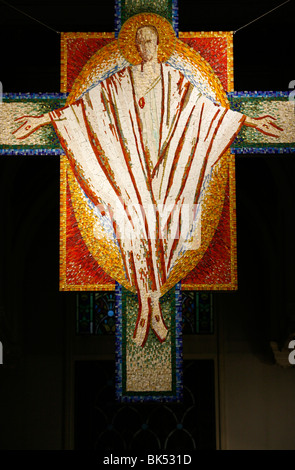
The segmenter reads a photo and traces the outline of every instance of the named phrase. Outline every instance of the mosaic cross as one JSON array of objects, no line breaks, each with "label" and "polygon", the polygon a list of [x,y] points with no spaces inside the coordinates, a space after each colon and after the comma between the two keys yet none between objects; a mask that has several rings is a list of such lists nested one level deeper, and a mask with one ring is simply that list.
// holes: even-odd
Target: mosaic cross
[{"label": "mosaic cross", "polygon": [[116,295],[116,347],[117,399],[123,401],[157,400],[164,401],[180,401],[182,396],[181,290],[233,290],[237,289],[235,198],[235,155],[253,153],[290,153],[295,151],[294,107],[286,92],[233,92],[233,34],[229,32],[179,32],[177,0],[116,0],[115,33],[61,33],[61,94],[4,94],[1,109],[2,133],[0,139],[0,153],[8,155],[55,155],[60,158],[60,289],[64,291],[93,291],[114,290]]}]

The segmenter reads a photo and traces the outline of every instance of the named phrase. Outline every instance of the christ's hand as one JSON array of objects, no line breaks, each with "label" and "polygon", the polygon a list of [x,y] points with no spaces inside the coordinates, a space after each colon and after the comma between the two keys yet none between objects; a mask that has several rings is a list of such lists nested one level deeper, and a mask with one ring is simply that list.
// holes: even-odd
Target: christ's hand
[{"label": "christ's hand", "polygon": [[16,129],[12,134],[18,139],[24,139],[26,138],[42,126],[49,124],[51,121],[49,114],[43,114],[45,115],[37,116],[29,116],[25,115],[16,119],[15,121],[22,124],[21,125],[21,126]]},{"label": "christ's hand", "polygon": [[260,117],[256,118],[252,118],[246,117],[244,124],[245,125],[249,127],[252,127],[266,135],[277,138],[280,137],[280,133],[284,130],[283,129],[276,125],[273,121],[277,120],[271,116],[267,115]]}]

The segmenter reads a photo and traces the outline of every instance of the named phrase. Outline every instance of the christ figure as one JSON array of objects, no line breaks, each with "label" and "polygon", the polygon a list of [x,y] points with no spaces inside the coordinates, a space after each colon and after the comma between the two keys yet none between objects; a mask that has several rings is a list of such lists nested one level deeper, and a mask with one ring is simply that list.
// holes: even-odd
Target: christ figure
[{"label": "christ figure", "polygon": [[[143,25],[136,30],[135,43],[141,59],[140,65],[128,66],[91,87],[72,104],[40,116],[23,116],[17,119],[21,125],[14,133],[16,138],[24,139],[42,126],[53,125],[77,179],[85,194],[99,209],[101,215],[111,221],[116,242],[119,247],[127,280],[138,294],[138,315],[133,338],[138,346],[145,346],[150,327],[161,342],[166,339],[168,331],[163,319],[160,303],[161,288],[166,281],[177,258],[195,242],[188,235],[192,233],[200,217],[197,207],[200,202],[203,183],[243,126],[249,126],[269,136],[278,137],[281,130],[271,116],[252,118],[218,105],[209,99],[179,71],[167,63],[160,63],[158,59],[159,33],[154,25]],[[187,207],[194,208],[192,219],[187,223]]]}]

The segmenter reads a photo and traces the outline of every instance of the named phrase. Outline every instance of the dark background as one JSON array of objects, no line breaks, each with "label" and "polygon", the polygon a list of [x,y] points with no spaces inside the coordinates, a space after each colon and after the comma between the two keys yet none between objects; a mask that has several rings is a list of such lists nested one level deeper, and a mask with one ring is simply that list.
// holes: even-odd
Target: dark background
[{"label": "dark background", "polygon": [[[67,372],[65,360],[66,338],[71,327],[67,320],[67,311],[74,306],[75,293],[59,293],[59,158],[52,156],[0,156],[0,203],[1,213],[0,252],[0,338],[4,347],[4,365],[0,367],[1,394],[0,409],[1,432],[0,449],[56,449],[64,447],[64,417],[65,385]],[[251,345],[254,354],[263,362],[272,363],[273,359],[269,344],[272,339],[282,344],[294,326],[295,319],[294,280],[294,210],[295,192],[294,187],[295,161],[294,154],[274,155],[237,156],[236,162],[238,258],[238,292],[214,294],[218,301],[220,319],[234,330],[239,330]],[[1,33],[0,78],[4,92],[58,92],[60,85],[60,39],[59,34],[24,16],[0,1],[0,25]],[[289,82],[295,79],[294,62],[294,1],[236,33],[234,37],[234,74],[236,91],[288,91]],[[11,4],[58,31],[114,31],[114,1],[61,1],[10,0]],[[280,1],[197,1],[179,0],[179,31],[217,31],[235,30],[278,5]],[[48,384],[44,388],[35,380],[38,376]]]}]

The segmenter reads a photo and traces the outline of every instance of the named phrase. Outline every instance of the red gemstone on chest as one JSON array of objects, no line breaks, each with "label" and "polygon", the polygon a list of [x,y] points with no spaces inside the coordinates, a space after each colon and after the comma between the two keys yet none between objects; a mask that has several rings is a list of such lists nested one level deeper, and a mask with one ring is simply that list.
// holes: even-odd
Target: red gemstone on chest
[{"label": "red gemstone on chest", "polygon": [[142,96],[139,100],[139,105],[141,109],[144,108],[145,104],[144,96],[143,98]]}]

